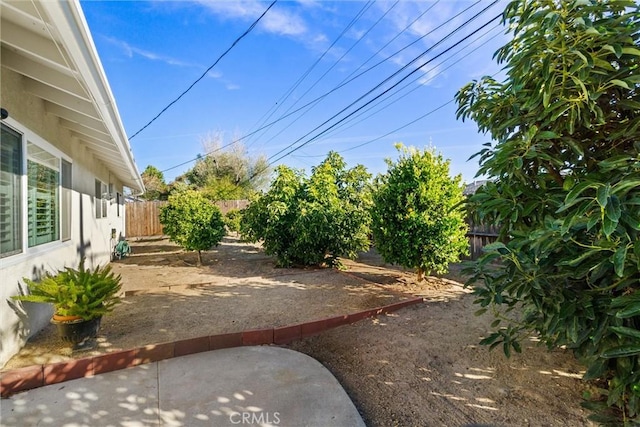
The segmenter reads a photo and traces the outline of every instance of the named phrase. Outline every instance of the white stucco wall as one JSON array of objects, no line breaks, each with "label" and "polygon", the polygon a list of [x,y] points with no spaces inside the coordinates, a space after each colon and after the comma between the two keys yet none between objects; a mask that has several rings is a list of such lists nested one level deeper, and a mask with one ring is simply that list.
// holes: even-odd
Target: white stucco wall
[{"label": "white stucco wall", "polygon": [[112,183],[114,191],[122,194],[122,186],[102,163],[95,159],[89,150],[72,137],[67,130],[58,126],[56,117],[46,113],[44,101],[31,95],[24,89],[22,77],[2,66],[0,73],[0,99],[2,107],[8,110],[10,117],[2,123],[20,131],[26,128],[70,158],[72,165],[72,190],[71,239],[65,242],[57,241],[25,249],[22,253],[0,259],[0,305],[0,368],[18,351],[28,338],[48,324],[52,311],[50,307],[42,304],[16,303],[10,297],[19,293],[23,277],[35,278],[46,271],[53,272],[66,266],[77,267],[82,257],[86,257],[86,267],[108,264],[112,250],[116,242],[111,236],[111,230],[115,229],[116,238],[125,234],[124,200],[118,209],[115,198],[108,202],[108,215],[104,218],[96,219],[94,202],[95,178],[107,184]]}]

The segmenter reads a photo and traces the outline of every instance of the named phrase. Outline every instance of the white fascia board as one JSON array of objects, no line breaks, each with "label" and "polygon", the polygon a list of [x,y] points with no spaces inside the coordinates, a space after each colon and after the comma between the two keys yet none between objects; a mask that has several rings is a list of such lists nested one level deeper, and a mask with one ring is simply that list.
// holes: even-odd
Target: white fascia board
[{"label": "white fascia board", "polygon": [[82,10],[78,0],[64,0],[60,1],[43,1],[39,3],[46,12],[58,34],[53,35],[57,43],[63,44],[88,90],[105,126],[113,138],[128,169],[130,176],[120,177],[126,185],[140,192],[144,191],[144,185],[138,169],[112,93]]}]

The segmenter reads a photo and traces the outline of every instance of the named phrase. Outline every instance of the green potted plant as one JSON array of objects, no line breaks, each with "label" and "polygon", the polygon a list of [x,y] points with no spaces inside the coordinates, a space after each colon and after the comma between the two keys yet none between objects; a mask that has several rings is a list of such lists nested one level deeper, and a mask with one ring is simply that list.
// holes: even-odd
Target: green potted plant
[{"label": "green potted plant", "polygon": [[67,267],[54,275],[47,273],[39,282],[24,278],[29,294],[13,296],[15,300],[39,303],[49,303],[54,305],[54,314],[51,322],[55,324],[62,339],[79,347],[88,339],[96,336],[102,316],[110,312],[120,300],[118,296],[121,289],[121,277],[113,273],[110,266],[101,267],[97,265],[94,270],[84,268],[84,258],[77,269]]}]

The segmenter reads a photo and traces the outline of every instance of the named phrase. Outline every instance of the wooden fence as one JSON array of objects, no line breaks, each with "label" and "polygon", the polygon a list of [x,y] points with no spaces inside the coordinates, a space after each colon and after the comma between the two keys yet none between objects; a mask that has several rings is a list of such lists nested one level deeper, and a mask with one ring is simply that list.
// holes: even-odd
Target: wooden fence
[{"label": "wooden fence", "polygon": [[[160,207],[166,205],[167,201],[135,201],[126,204],[126,213],[125,217],[126,223],[126,238],[138,237],[159,236],[163,235],[163,227],[159,220]],[[220,208],[222,215],[233,209],[243,209],[248,206],[249,200],[228,200],[226,201],[219,201],[215,204]]]},{"label": "wooden fence", "polygon": [[487,245],[496,241],[497,241],[498,235],[499,227],[494,225],[479,224],[469,223],[469,231],[467,234],[470,246],[468,259],[475,260],[482,254],[482,248]]}]

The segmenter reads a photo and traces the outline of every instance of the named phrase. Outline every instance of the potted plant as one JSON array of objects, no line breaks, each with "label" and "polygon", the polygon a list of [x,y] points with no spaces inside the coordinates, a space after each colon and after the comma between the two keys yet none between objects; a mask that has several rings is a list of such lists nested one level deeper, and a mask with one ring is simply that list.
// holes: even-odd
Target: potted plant
[{"label": "potted plant", "polygon": [[29,293],[25,295],[12,296],[14,300],[54,304],[54,314],[51,322],[56,325],[61,338],[65,341],[74,344],[74,348],[81,348],[88,338],[92,338],[96,336],[102,316],[110,312],[120,300],[118,294],[121,288],[121,277],[112,273],[110,265],[103,268],[98,266],[93,270],[84,268],[84,258],[77,269],[67,267],[53,275],[48,273],[38,282],[25,278],[23,279],[27,285]]}]

